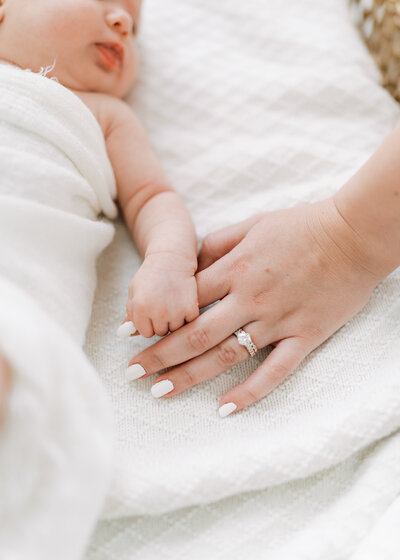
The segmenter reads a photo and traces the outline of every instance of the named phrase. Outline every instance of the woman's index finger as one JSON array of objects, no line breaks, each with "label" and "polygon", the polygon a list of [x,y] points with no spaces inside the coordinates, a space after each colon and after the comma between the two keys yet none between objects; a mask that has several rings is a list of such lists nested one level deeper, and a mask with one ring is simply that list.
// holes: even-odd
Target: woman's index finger
[{"label": "woman's index finger", "polygon": [[217,345],[245,323],[247,318],[243,316],[240,310],[233,310],[235,303],[229,295],[201,314],[198,318],[165,337],[136,355],[130,362],[127,372],[127,378],[131,380],[154,374],[162,370],[182,363],[202,354]]}]

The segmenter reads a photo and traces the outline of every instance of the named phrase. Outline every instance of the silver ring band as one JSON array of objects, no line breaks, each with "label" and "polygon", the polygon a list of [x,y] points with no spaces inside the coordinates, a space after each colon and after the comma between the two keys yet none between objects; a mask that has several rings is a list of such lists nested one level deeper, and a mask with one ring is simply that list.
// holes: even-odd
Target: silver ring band
[{"label": "silver ring band", "polygon": [[238,343],[246,348],[248,352],[251,357],[255,356],[258,350],[257,347],[252,340],[250,335],[247,332],[240,328],[234,332],[238,340]]}]

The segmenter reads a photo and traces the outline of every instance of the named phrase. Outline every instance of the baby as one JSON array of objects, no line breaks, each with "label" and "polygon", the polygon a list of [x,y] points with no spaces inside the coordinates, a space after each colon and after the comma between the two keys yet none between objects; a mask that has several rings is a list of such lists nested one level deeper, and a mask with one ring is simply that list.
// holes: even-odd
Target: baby
[{"label": "baby", "polygon": [[130,285],[126,310],[127,328],[130,335],[136,331],[147,338],[155,334],[163,336],[198,317],[197,291],[194,275],[197,267],[196,242],[194,227],[181,199],[173,190],[151,148],[144,129],[131,109],[122,99],[128,92],[135,80],[138,69],[137,37],[141,5],[141,0],[37,0],[28,3],[24,0],[0,0],[0,60],[34,71],[56,62],[48,77],[56,77],[59,83],[73,91],[87,106],[97,119],[104,134],[107,151],[116,179],[118,200],[128,227],[144,261]]},{"label": "baby", "polygon": [[[115,175],[118,201],[128,227],[144,261],[129,287],[126,309],[126,321],[122,327],[122,334],[133,334],[137,332],[147,338],[156,334],[162,336],[195,319],[199,315],[196,284],[194,275],[197,267],[196,240],[193,224],[182,201],[172,188],[152,150],[143,127],[131,109],[122,99],[128,92],[135,80],[138,70],[137,36],[140,18],[141,0],[37,0],[30,2],[23,0],[0,0],[0,61],[37,72],[43,67],[55,65],[47,77],[54,77],[61,84],[72,91],[86,104],[97,120],[104,135],[107,153]],[[7,375],[5,362],[0,359],[0,383]]]}]

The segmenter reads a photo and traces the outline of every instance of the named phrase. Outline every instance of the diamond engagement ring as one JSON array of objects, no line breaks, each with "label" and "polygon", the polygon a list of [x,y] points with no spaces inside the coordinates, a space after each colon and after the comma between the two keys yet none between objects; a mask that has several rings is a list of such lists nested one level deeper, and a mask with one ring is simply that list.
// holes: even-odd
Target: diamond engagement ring
[{"label": "diamond engagement ring", "polygon": [[245,346],[250,356],[253,357],[257,352],[257,347],[252,340],[250,335],[242,329],[240,328],[233,333],[235,334],[237,338],[240,345]]}]

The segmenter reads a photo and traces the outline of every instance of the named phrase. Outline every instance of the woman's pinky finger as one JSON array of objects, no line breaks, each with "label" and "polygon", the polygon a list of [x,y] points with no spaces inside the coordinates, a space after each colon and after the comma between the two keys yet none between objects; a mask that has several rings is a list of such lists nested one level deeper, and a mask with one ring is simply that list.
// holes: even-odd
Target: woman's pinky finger
[{"label": "woman's pinky finger", "polygon": [[313,348],[307,348],[303,340],[295,337],[281,340],[276,346],[263,363],[253,372],[247,380],[233,388],[221,398],[219,412],[221,417],[227,416],[233,412],[237,412],[242,409],[262,399],[275,389],[279,384],[283,382],[301,361],[302,361]]}]

